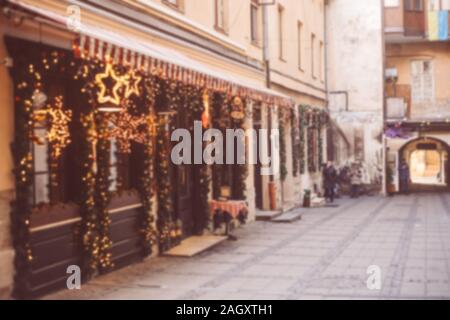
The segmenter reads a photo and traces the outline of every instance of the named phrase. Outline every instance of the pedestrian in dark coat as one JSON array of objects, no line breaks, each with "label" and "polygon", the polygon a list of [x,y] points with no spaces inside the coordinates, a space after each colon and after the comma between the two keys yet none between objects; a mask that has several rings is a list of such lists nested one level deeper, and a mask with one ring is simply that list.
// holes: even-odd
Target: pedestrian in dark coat
[{"label": "pedestrian in dark coat", "polygon": [[337,180],[337,172],[333,165],[332,161],[328,161],[324,169],[323,170],[323,178],[325,193],[325,198],[327,201],[334,202],[336,184]]},{"label": "pedestrian in dark coat", "polygon": [[404,194],[408,194],[409,192],[410,172],[409,167],[407,163],[403,158],[402,160],[399,167],[399,172],[400,188],[400,192]]},{"label": "pedestrian in dark coat", "polygon": [[360,194],[360,192],[362,181],[363,176],[360,164],[355,162],[352,165],[350,173],[351,193],[351,198],[358,198]]}]

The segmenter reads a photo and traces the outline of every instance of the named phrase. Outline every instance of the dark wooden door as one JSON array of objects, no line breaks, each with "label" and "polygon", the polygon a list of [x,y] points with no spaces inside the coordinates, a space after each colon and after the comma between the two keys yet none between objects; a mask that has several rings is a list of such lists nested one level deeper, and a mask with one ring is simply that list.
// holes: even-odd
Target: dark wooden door
[{"label": "dark wooden door", "polygon": [[[257,153],[253,156],[257,159],[256,164],[254,170],[255,196],[255,204],[257,209],[263,209],[263,187],[261,171],[261,163],[259,160],[259,140],[260,136],[257,134],[255,143],[257,147],[256,149]],[[253,114],[254,128],[258,134],[258,132],[262,127],[261,110],[258,106],[254,108]]]},{"label": "dark wooden door", "polygon": [[193,165],[180,165],[176,167],[177,186],[176,199],[176,208],[177,218],[182,222],[183,228],[183,239],[190,236],[194,233],[194,229],[195,223],[194,218],[193,187]]},{"label": "dark wooden door", "polygon": [[[190,164],[184,164],[176,165],[172,163],[172,175],[174,198],[174,219],[182,222],[182,239],[186,238],[194,234],[195,223],[194,210],[195,207],[193,199],[194,193],[193,191],[194,187],[194,165]],[[180,110],[176,118],[176,127],[182,129],[188,129],[191,133],[191,137],[193,137],[193,115],[186,110]],[[193,143],[192,145],[191,155],[194,155]]]}]

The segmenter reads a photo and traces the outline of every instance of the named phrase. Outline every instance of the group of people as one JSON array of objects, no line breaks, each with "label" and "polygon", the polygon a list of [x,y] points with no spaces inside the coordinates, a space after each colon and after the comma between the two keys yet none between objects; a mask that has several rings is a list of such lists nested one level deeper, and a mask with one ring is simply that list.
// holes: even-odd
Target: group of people
[{"label": "group of people", "polygon": [[[332,162],[328,161],[323,170],[323,181],[325,193],[325,199],[330,202],[333,203],[336,195],[336,190],[339,186],[343,184],[343,175],[337,171]],[[348,173],[348,177],[351,187],[350,194],[351,198],[355,198],[359,197],[361,191],[361,187],[363,178],[362,166],[359,162],[355,162],[351,164],[350,169]]]}]

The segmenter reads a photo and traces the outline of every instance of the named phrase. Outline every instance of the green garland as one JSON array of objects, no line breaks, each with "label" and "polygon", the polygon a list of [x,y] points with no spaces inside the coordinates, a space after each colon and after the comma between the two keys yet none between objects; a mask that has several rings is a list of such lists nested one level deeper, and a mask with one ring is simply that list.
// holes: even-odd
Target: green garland
[{"label": "green garland", "polygon": [[307,128],[306,113],[308,106],[302,105],[300,107],[300,129],[299,127],[300,135],[299,155],[300,163],[300,174],[303,174],[302,175],[306,173],[306,156],[305,152],[306,142],[306,131],[305,129]]},{"label": "green garland", "polygon": [[285,136],[286,130],[285,125],[286,127],[286,118],[283,109],[279,108],[279,114],[278,112],[279,120],[279,132],[280,138],[279,136],[280,146],[280,177],[281,181],[285,181],[288,174],[287,165],[286,166],[287,161],[286,148],[286,140]]},{"label": "green garland", "polygon": [[94,147],[97,140],[97,135],[94,112],[81,115],[82,132],[81,136],[83,142],[80,157],[82,162],[81,166],[82,185],[81,189],[80,208],[82,218],[81,225],[81,232],[83,248],[83,275],[86,280],[92,277],[97,270],[100,250],[98,232],[96,227],[97,223],[97,210],[95,204],[95,191],[96,179],[94,169],[95,162]]},{"label": "green garland", "polygon": [[169,131],[165,129],[168,124],[162,118],[157,129],[158,133],[156,145],[156,167],[158,190],[157,194],[158,202],[158,216],[157,223],[159,234],[159,248],[161,253],[168,250],[178,243],[176,236],[178,235],[174,233],[176,227],[172,215],[174,208],[172,197],[172,185],[170,177],[170,169],[169,156],[168,152],[170,143]]},{"label": "green garland", "polygon": [[[300,166],[302,175],[305,173],[306,162],[307,163],[309,172],[317,172],[320,168],[320,166],[323,162],[323,129],[328,121],[328,116],[325,110],[323,110],[306,105],[300,105],[300,156],[301,162]],[[308,154],[308,158],[305,160],[304,148],[307,135],[308,139],[307,144]]]},{"label": "green garland", "polygon": [[320,171],[320,166],[322,166],[323,162],[323,146],[322,127],[322,121],[321,116],[318,117],[320,118],[317,125],[318,135],[318,155],[319,169]]},{"label": "green garland", "polygon": [[104,137],[108,129],[108,124],[104,115],[102,114],[97,114],[97,119],[96,119],[99,137],[97,145],[97,169],[95,201],[98,209],[98,232],[100,237],[99,266],[101,272],[108,272],[114,265],[111,259],[112,254],[110,252],[112,244],[109,236],[111,220],[109,214],[108,207],[110,203],[111,196],[109,188],[111,183],[110,176],[110,167],[111,141]]},{"label": "green garland", "polygon": [[[143,163],[143,173],[140,180],[139,192],[143,206],[143,213],[141,229],[143,253],[144,257],[150,256],[152,253],[153,247],[157,242],[157,232],[154,226],[156,220],[153,213],[153,205],[152,201],[153,197],[153,183],[151,179],[152,173],[154,169],[154,143],[151,139],[148,144],[144,146]],[[146,100],[145,104],[146,112],[151,116],[154,112],[154,108],[156,97],[160,92],[158,83],[154,77],[151,76],[145,79],[145,87],[146,89],[145,94]],[[151,137],[151,132],[153,128],[148,127],[149,134]]]},{"label": "green garland", "polygon": [[316,135],[315,118],[314,114],[312,114],[310,110],[307,117],[308,125],[307,133],[308,139],[307,150],[308,158],[308,171],[311,173],[316,171],[316,164],[317,166],[316,159]]},{"label": "green garland", "polygon": [[299,134],[299,120],[296,112],[292,111],[291,118],[291,132],[292,152],[293,172],[293,176],[296,177],[298,176],[300,169],[300,155]]}]

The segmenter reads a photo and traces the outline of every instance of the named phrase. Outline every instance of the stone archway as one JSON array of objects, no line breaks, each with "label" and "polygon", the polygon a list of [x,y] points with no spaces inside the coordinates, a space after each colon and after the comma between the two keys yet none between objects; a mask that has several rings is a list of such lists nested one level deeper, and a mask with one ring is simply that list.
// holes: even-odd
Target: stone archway
[{"label": "stone archway", "polygon": [[399,159],[405,159],[409,166],[410,170],[411,185],[410,186],[411,191],[440,191],[449,189],[450,173],[449,160],[450,148],[448,144],[440,139],[429,137],[422,137],[408,142],[399,150]]}]

